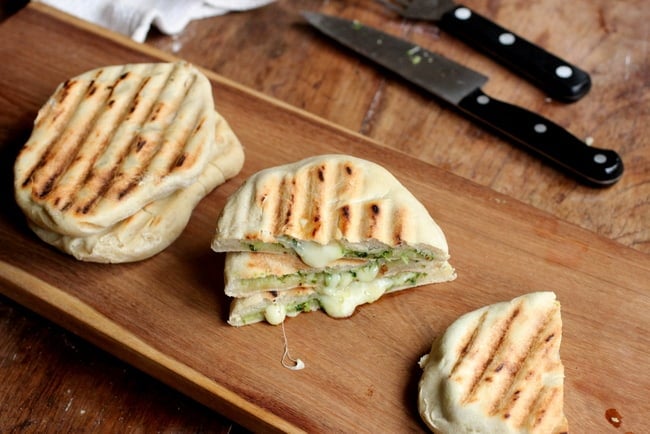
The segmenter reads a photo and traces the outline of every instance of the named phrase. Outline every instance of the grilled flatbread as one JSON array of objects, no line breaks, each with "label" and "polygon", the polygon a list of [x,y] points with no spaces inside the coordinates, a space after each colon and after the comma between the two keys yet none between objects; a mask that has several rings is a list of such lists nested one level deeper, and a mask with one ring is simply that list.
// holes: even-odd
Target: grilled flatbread
[{"label": "grilled flatbread", "polygon": [[537,292],[518,297],[509,302],[497,303],[463,315],[448,328],[444,335],[434,342],[430,353],[419,361],[424,371],[420,381],[418,401],[420,414],[428,426],[436,433],[526,433],[547,434],[568,432],[568,424],[563,409],[564,370],[559,353],[562,334],[560,307],[553,292]]},{"label": "grilled flatbread", "polygon": [[288,317],[294,317],[303,312],[315,311],[320,309],[320,304],[318,301],[318,295],[313,288],[298,287],[293,289],[277,292],[267,292],[257,293],[247,297],[233,299],[230,306],[230,311],[228,323],[233,326],[238,327],[266,321],[274,325],[280,324]]},{"label": "grilled flatbread", "polygon": [[[224,275],[226,284],[225,294],[235,298],[229,322],[233,325],[243,325],[265,320],[273,325],[282,322],[286,316],[294,316],[302,311],[322,309],[330,316],[340,318],[351,316],[359,305],[376,301],[384,294],[427,284],[451,280],[455,272],[448,262],[415,262],[351,259],[341,259],[334,261],[324,268],[313,268],[302,262],[298,256],[290,253],[277,254],[271,253],[230,252],[226,255]],[[309,293],[309,309],[304,309],[305,293]]]},{"label": "grilled flatbread", "polygon": [[448,247],[443,233],[422,204],[388,171],[375,163],[345,155],[321,155],[286,165],[264,170],[253,175],[229,198],[219,218],[212,248],[216,251],[227,252],[225,266],[225,293],[234,298],[229,321],[231,325],[243,325],[265,320],[272,324],[279,324],[288,316],[294,316],[303,311],[322,309],[330,316],[339,318],[351,316],[358,305],[377,301],[383,294],[432,283],[453,280],[457,275],[448,261]]},{"label": "grilled flatbread", "polygon": [[270,324],[276,325],[282,323],[286,317],[296,317],[299,313],[323,309],[330,317],[339,318],[350,317],[358,306],[376,301],[385,294],[436,282],[435,278],[424,272],[419,273],[406,271],[393,274],[389,276],[377,277],[369,281],[357,279],[350,279],[343,283],[344,277],[335,274],[330,284],[311,286],[299,286],[288,290],[276,291],[257,292],[245,297],[233,298],[228,323],[234,326],[248,325],[266,320]]},{"label": "grilled flatbread", "polygon": [[377,278],[389,277],[404,272],[429,274],[434,281],[446,281],[452,278],[455,270],[446,262],[436,262],[420,261],[414,262],[400,261],[389,261],[382,259],[373,259],[345,258],[334,261],[322,268],[315,268],[303,263],[297,255],[289,253],[265,253],[231,252],[226,255],[224,271],[226,295],[233,297],[243,297],[266,291],[280,291],[297,287],[337,287],[341,288],[354,281],[369,282]]},{"label": "grilled flatbread", "polygon": [[188,187],[181,189],[162,199],[156,200],[126,219],[122,220],[105,232],[81,237],[62,235],[39,226],[32,222],[28,222],[33,231],[43,240],[80,260],[87,261],[116,263],[137,261],[151,257],[168,247],[182,232],[186,226],[195,207],[201,199],[219,185],[238,173],[243,164],[244,156],[242,148],[224,120],[219,116],[220,121],[217,128],[218,146],[218,155],[207,167],[196,182]]},{"label": "grilled flatbread", "polygon": [[149,203],[167,196],[177,190],[194,184],[215,156],[215,114],[211,86],[207,78],[187,62],[174,63],[135,64],[98,68],[63,82],[38,113],[32,134],[15,162],[15,191],[18,204],[34,224],[57,233],[78,237],[102,233],[117,223],[133,215]]},{"label": "grilled flatbread", "polygon": [[216,251],[288,252],[296,253],[305,263],[315,267],[322,267],[335,260],[343,258],[374,258],[434,261],[448,261],[448,247],[443,233],[422,204],[386,169],[369,161],[345,155],[321,155],[290,164],[266,169],[250,177],[228,200],[219,218],[212,248]]},{"label": "grilled flatbread", "polygon": [[187,62],[109,66],[89,71],[62,83],[38,113],[31,136],[17,157],[14,167],[15,196],[31,227],[40,238],[81,260],[100,262],[123,262],[144,259],[161,251],[180,235],[198,202],[213,189],[240,171],[244,158],[242,146],[223,117],[215,111],[210,82],[200,71]]}]

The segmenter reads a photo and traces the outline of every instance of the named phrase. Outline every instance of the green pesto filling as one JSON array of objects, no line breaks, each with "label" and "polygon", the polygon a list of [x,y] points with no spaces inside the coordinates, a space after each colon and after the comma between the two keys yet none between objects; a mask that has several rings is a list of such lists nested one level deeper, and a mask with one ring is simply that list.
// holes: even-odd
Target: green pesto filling
[{"label": "green pesto filling", "polygon": [[[431,252],[419,249],[408,247],[391,249],[382,248],[367,250],[356,250],[348,248],[343,250],[344,258],[377,259],[383,259],[388,261],[400,259],[406,263],[412,261],[421,261],[423,260],[430,261],[435,259],[435,255]],[[291,238],[287,238],[285,244],[279,243],[269,243],[258,241],[241,241],[242,250],[253,252],[281,252],[294,251],[298,244],[298,240]]]},{"label": "green pesto filling", "polygon": [[305,286],[313,287],[322,286],[330,286],[332,276],[336,275],[349,277],[349,280],[356,280],[361,276],[373,273],[373,279],[383,261],[376,260],[372,260],[362,266],[350,270],[340,271],[329,269],[314,271],[307,271],[299,270],[294,273],[276,276],[277,275],[271,275],[250,279],[246,279],[246,287],[250,289],[266,289],[280,286],[283,288]]}]

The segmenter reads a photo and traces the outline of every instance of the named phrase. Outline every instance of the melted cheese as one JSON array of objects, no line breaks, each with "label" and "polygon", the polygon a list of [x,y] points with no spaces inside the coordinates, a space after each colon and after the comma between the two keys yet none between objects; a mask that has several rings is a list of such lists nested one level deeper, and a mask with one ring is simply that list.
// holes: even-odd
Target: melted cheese
[{"label": "melted cheese", "polygon": [[316,268],[323,268],[333,261],[340,259],[344,256],[344,252],[342,248],[338,243],[334,243],[326,245],[322,245],[314,242],[306,241],[296,241],[293,246],[294,250],[304,263]]},{"label": "melted cheese", "polygon": [[364,282],[369,282],[376,278],[378,274],[379,270],[379,266],[377,262],[371,262],[366,266],[357,270],[356,271],[356,277],[359,281]]},{"label": "melted cheese", "polygon": [[378,265],[374,263],[355,272],[357,281],[350,272],[346,272],[329,274],[325,280],[325,286],[319,292],[319,302],[328,315],[335,317],[349,317],[359,305],[373,302],[383,295],[384,292],[392,286],[393,280],[389,278],[384,278],[376,279],[379,269]]},{"label": "melted cheese", "polygon": [[[419,273],[407,272],[387,277],[377,277],[379,273],[379,267],[376,263],[372,263],[367,266],[353,271],[346,271],[339,273],[329,273],[324,277],[324,286],[315,288],[317,292],[316,297],[321,308],[331,317],[342,318],[351,316],[358,306],[375,301],[392,288],[403,286],[406,282],[413,281],[413,286],[418,278]],[[287,311],[287,306],[273,303],[264,308],[264,318],[271,324],[276,325],[280,324],[289,316],[296,316],[300,311]]]},{"label": "melted cheese", "polygon": [[273,325],[277,325],[283,322],[286,317],[286,306],[279,304],[273,303],[266,307],[264,312],[264,316],[267,322]]},{"label": "melted cheese", "polygon": [[324,282],[324,286],[318,290],[327,295],[331,295],[335,294],[339,292],[340,288],[344,288],[348,286],[352,283],[354,279],[352,274],[348,272],[344,272],[342,273],[329,273],[325,275]]},{"label": "melted cheese", "polygon": [[365,282],[357,281],[353,282],[346,287],[338,290],[334,293],[330,294],[323,293],[318,295],[321,305],[328,315],[339,318],[351,316],[358,305],[374,302],[384,294],[384,292],[392,286],[392,280],[389,278],[381,278],[370,282]]}]

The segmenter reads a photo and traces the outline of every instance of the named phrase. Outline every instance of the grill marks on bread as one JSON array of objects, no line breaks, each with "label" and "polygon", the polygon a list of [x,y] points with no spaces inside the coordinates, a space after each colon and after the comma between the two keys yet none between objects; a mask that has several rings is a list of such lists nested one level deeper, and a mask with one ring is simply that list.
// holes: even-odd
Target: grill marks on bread
[{"label": "grill marks on bread", "polygon": [[[81,140],[87,140],[84,146],[77,149],[75,159],[67,165],[65,175],[59,178],[58,189],[52,194],[67,198],[66,203],[58,208],[62,211],[66,211],[72,207],[75,213],[87,214],[91,208],[107,191],[118,170],[119,162],[123,160],[128,150],[117,142],[119,137],[116,133],[120,125],[127,121],[132,109],[126,110],[130,104],[132,108],[137,104],[138,96],[143,84],[149,81],[146,77],[135,94],[126,85],[126,81],[132,73],[122,72],[113,83],[103,86],[102,91],[107,91],[105,106],[106,110],[88,126],[87,133]],[[108,166],[105,161],[112,152],[114,165]],[[129,93],[127,97],[115,100],[112,94],[122,94]]]},{"label": "grill marks on bread", "polygon": [[206,124],[206,105],[200,100],[212,101],[211,95],[205,96],[205,88],[196,86],[197,74],[188,64],[145,64],[103,68],[66,81],[61,85],[38,115],[32,136],[18,156],[31,164],[17,183],[24,189],[29,189],[30,200],[36,204],[63,213],[88,214],[103,201],[111,202],[105,206],[117,205],[145,180],[155,185],[167,176],[197,164],[196,157],[206,152],[203,148],[213,144],[198,140],[187,140],[193,135],[200,133]]},{"label": "grill marks on bread", "polygon": [[530,309],[520,303],[510,306],[508,313],[495,319],[491,311],[485,311],[473,327],[466,330],[456,362],[449,376],[450,380],[459,384],[461,388],[461,404],[466,405],[478,402],[489,416],[501,417],[514,427],[527,427],[540,432],[558,432],[548,430],[556,427],[545,426],[545,419],[561,410],[562,400],[562,375],[546,377],[545,372],[562,371],[559,353],[561,330],[559,304],[555,303],[554,308],[538,319],[531,317]]},{"label": "grill marks on bread", "polygon": [[[381,196],[369,197],[363,194],[367,183],[379,182],[367,177],[365,173],[349,161],[339,160],[324,160],[320,164],[304,166],[295,172],[270,173],[256,182],[256,198],[251,205],[259,207],[263,217],[261,232],[285,235],[299,239],[308,239],[325,244],[332,239],[376,239],[392,245],[400,244],[408,228],[402,224],[409,211],[404,207],[397,206],[390,198]],[[250,233],[247,238],[253,239],[257,238],[257,233]]]},{"label": "grill marks on bread", "polygon": [[384,167],[370,161],[343,154],[327,154],[314,156],[287,164],[267,168],[252,174],[228,199],[219,217],[211,248],[216,251],[239,251],[244,247],[259,251],[274,252],[293,249],[292,242],[311,242],[323,245],[342,245],[346,256],[380,255],[388,249],[415,249],[445,262],[448,257],[448,247],[443,233],[422,203]]}]

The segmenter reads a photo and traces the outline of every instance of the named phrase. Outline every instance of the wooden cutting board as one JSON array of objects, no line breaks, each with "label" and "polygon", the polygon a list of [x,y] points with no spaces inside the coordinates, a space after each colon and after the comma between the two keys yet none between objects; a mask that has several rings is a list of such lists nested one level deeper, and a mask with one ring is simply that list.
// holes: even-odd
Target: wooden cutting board
[{"label": "wooden cutting board", "polygon": [[[614,408],[624,417],[620,432],[645,433],[650,407],[647,394],[650,389],[650,257],[559,220],[523,204],[384,147],[365,138],[209,73],[218,110],[226,117],[244,145],[247,159],[241,174],[202,200],[183,235],[169,248],[150,260],[122,265],[80,263],[40,243],[28,229],[12,197],[12,163],[29,132],[35,114],[61,80],[102,65],[145,61],[172,60],[169,56],[37,6],[31,6],[0,25],[0,243],[0,291],[10,297],[232,419],[254,430],[333,432],[407,432],[424,430],[416,409],[418,359],[453,320],[467,311],[533,291],[554,290],[563,306],[564,333],[561,350],[566,372],[566,410],[573,433],[617,432],[606,418],[606,410]],[[261,169],[321,153],[346,153],[378,162],[395,174],[427,207],[447,235],[458,278],[455,282],[423,287],[388,296],[371,305],[361,307],[352,318],[336,321],[317,311],[287,320],[285,328],[291,355],[303,359],[306,369],[291,372],[280,364],[284,350],[283,329],[263,323],[236,329],[225,324],[229,301],[223,294],[223,257],[208,248],[218,215],[227,197],[250,175]]]}]

